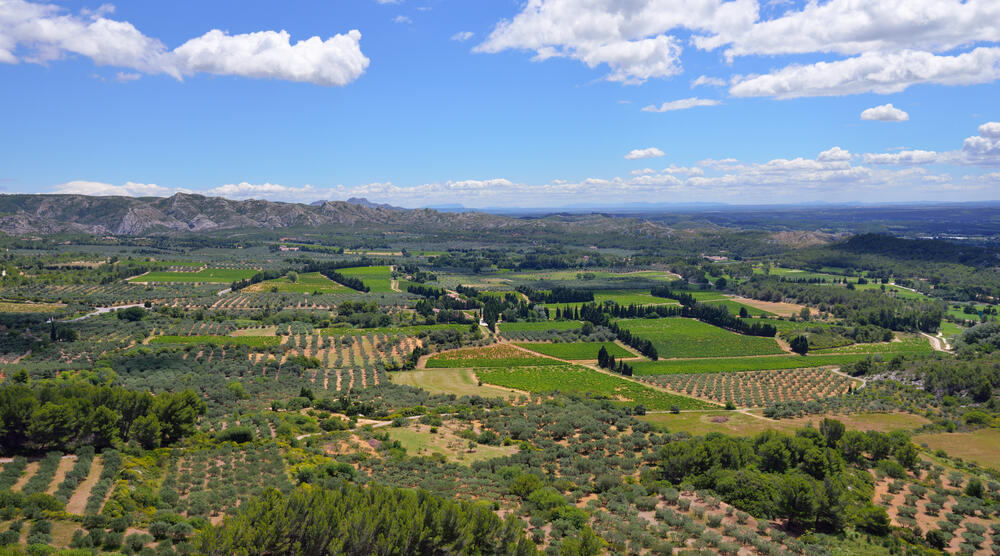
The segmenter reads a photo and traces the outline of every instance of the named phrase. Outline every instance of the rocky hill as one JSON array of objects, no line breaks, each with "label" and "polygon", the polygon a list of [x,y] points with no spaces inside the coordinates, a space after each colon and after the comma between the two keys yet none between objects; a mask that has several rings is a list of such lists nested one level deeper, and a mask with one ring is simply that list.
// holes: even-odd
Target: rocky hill
[{"label": "rocky hill", "polygon": [[52,194],[40,195],[24,194],[0,195],[0,231],[12,234],[46,234],[73,232],[103,235],[137,235],[151,233],[205,232],[232,229],[272,229],[325,226],[415,231],[447,230],[454,231],[477,231],[515,229],[522,232],[545,230],[552,233],[578,228],[582,223],[593,232],[622,232],[646,236],[670,235],[667,228],[630,219],[612,218],[599,215],[558,216],[536,219],[521,219],[475,212],[449,213],[426,209],[404,209],[357,200],[343,201],[326,201],[309,205],[258,200],[235,200],[191,194],[178,193],[168,198],[147,197],[143,198]]}]

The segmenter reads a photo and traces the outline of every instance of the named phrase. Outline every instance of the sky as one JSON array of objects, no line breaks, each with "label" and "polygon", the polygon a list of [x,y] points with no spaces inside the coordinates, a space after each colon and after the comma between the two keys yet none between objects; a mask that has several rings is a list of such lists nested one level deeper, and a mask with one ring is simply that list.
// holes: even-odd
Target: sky
[{"label": "sky", "polygon": [[275,2],[236,0],[107,3],[79,1],[0,0],[0,191],[7,193],[79,193],[97,195],[167,196],[179,191],[234,198],[303,202],[360,197],[401,206],[531,207],[616,206],[628,203],[700,203],[761,204],[1000,200],[1000,3],[996,0],[490,0],[358,0]]}]

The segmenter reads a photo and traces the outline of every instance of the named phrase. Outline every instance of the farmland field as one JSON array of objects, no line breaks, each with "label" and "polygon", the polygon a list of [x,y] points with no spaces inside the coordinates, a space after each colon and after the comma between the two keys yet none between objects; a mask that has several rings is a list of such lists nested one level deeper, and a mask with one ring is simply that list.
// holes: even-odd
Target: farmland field
[{"label": "farmland field", "polygon": [[914,337],[906,337],[899,341],[888,342],[855,344],[841,347],[817,350],[810,352],[818,355],[829,354],[834,354],[879,353],[884,354],[907,353],[924,353],[929,354],[933,351],[926,337],[920,336]]},{"label": "farmland field", "polygon": [[369,328],[351,328],[335,327],[325,328],[321,330],[322,334],[331,336],[344,335],[390,334],[391,335],[416,335],[422,332],[438,330],[458,330],[456,331],[468,330],[470,325],[454,324],[437,324],[433,325],[423,325]]},{"label": "farmland field", "polygon": [[161,335],[150,338],[150,344],[200,344],[223,345],[243,345],[251,347],[268,347],[280,344],[280,338],[273,336],[183,336]]},{"label": "farmland field", "polygon": [[412,425],[407,427],[397,428],[390,428],[389,433],[390,439],[400,442],[410,455],[426,457],[432,454],[440,454],[450,461],[467,464],[492,458],[509,456],[517,451],[513,446],[503,447],[499,446],[477,445],[471,450],[468,445],[468,441],[454,434],[454,427],[447,425],[435,433],[430,432],[430,427],[423,425]]},{"label": "farmland field", "polygon": [[696,357],[708,357],[779,354],[784,352],[773,338],[756,337],[737,334],[693,319],[681,318],[661,318],[659,319],[625,319],[617,321],[618,325],[645,339],[652,341],[661,359]]},{"label": "farmland field", "polygon": [[258,271],[246,269],[220,269],[208,268],[194,272],[155,271],[130,279],[131,282],[195,282],[227,284],[236,281],[249,278],[255,275]]},{"label": "farmland field", "polygon": [[315,292],[325,293],[352,292],[354,291],[327,278],[319,273],[301,273],[295,282],[291,282],[288,277],[284,277],[255,284],[245,288],[243,292],[268,292],[274,290],[278,292],[287,292],[308,294]]},{"label": "farmland field", "polygon": [[753,306],[748,304],[744,304],[730,299],[712,299],[705,301],[706,304],[726,307],[732,315],[739,315],[741,309],[746,309],[747,313],[752,316],[774,316],[774,313]]},{"label": "farmland field", "polygon": [[390,374],[392,383],[411,386],[424,389],[431,393],[452,394],[459,396],[501,397],[507,399],[516,398],[519,394],[508,389],[486,384],[479,386],[477,377],[472,369],[458,368],[440,368],[436,369],[417,369]]},{"label": "farmland field", "polygon": [[370,289],[372,293],[382,293],[391,292],[391,274],[389,266],[372,266],[368,267],[353,267],[336,269],[338,273],[348,277],[355,277],[361,279],[366,286]]},{"label": "farmland field", "polygon": [[0,313],[49,313],[58,311],[64,308],[66,304],[58,303],[26,303],[2,301],[0,304]]},{"label": "farmland field", "polygon": [[919,444],[926,444],[931,450],[943,450],[951,455],[974,461],[982,465],[993,467],[1000,467],[1000,430],[994,429],[981,429],[976,431],[968,433],[961,432],[925,434],[913,436],[913,441]]},{"label": "farmland field", "polygon": [[506,332],[520,332],[524,331],[528,332],[552,330],[575,330],[581,327],[582,323],[578,321],[564,320],[566,321],[547,321],[525,322],[503,322],[498,324],[498,328],[501,333]]},{"label": "farmland field", "polygon": [[865,354],[844,354],[840,355],[811,355],[803,356],[793,355],[758,357],[706,358],[698,359],[646,361],[631,363],[636,375],[707,373],[785,369],[849,364],[872,356]]},{"label": "farmland field", "polygon": [[499,344],[491,346],[476,348],[468,348],[445,352],[433,355],[426,362],[426,368],[467,368],[496,367],[500,368],[524,366],[555,365],[563,365],[560,361],[540,356],[533,356],[529,353],[507,344]]},{"label": "farmland field", "polygon": [[564,392],[588,392],[605,395],[620,402],[643,405],[648,409],[666,410],[675,407],[682,409],[697,409],[713,407],[710,403],[688,397],[668,393],[621,378],[579,366],[560,365],[544,367],[527,367],[512,369],[503,369],[491,368],[478,370],[478,376],[483,382],[514,389],[533,392],[545,392],[558,390]]},{"label": "farmland field", "polygon": [[777,402],[796,401],[806,401],[836,396],[846,393],[849,389],[860,384],[857,380],[851,379],[824,369],[805,368],[773,371],[761,371],[703,374],[647,376],[644,380],[671,390],[721,403],[731,401],[740,407],[763,407]]},{"label": "farmland field", "polygon": [[519,343],[514,344],[527,349],[561,359],[574,360],[596,360],[598,353],[602,346],[612,355],[617,358],[631,358],[637,356],[613,342],[586,342],[564,343]]}]

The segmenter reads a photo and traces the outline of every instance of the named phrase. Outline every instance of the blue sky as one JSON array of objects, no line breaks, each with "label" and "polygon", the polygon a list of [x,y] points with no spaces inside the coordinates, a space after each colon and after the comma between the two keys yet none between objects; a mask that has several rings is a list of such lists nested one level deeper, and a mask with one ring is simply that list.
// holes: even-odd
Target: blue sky
[{"label": "blue sky", "polygon": [[176,191],[303,202],[359,196],[400,205],[552,206],[663,202],[783,203],[808,201],[1000,200],[1000,3],[993,0],[829,0],[819,3],[743,0],[548,0],[472,2],[454,0],[317,2],[39,2],[0,0],[0,186],[7,192],[76,192],[94,194],[168,195]]}]

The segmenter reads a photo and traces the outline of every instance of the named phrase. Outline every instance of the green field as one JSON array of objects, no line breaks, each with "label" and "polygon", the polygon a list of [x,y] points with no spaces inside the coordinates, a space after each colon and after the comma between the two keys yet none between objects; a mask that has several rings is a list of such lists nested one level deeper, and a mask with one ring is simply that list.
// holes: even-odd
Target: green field
[{"label": "green field", "polygon": [[248,288],[243,291],[261,291],[268,292],[275,288],[278,292],[297,293],[303,293],[307,294],[315,292],[323,293],[350,292],[354,291],[325,277],[319,273],[310,273],[300,274],[296,282],[292,282],[286,277],[266,281]]},{"label": "green field", "polygon": [[276,336],[209,336],[205,335],[187,336],[180,336],[164,335],[162,336],[155,336],[150,339],[150,344],[192,344],[231,345],[243,345],[251,347],[266,347],[280,345],[280,339]]},{"label": "green field", "polygon": [[602,346],[612,355],[617,358],[629,358],[637,356],[613,342],[574,342],[572,343],[516,343],[515,345],[549,356],[570,360],[596,360],[598,353]]},{"label": "green field", "polygon": [[391,327],[365,328],[346,328],[334,327],[321,329],[321,333],[328,336],[349,335],[386,334],[391,335],[404,335],[415,336],[424,331],[445,330],[453,330],[464,331],[469,329],[470,324],[437,324],[433,325],[422,325]]},{"label": "green field", "polygon": [[539,356],[535,357],[529,353],[507,344],[497,344],[484,347],[459,349],[432,355],[426,362],[426,368],[479,368],[488,367],[503,368],[525,366],[561,365],[564,364],[554,359]]},{"label": "green field", "polygon": [[194,272],[183,272],[155,271],[132,278],[128,281],[139,282],[182,282],[227,283],[249,278],[258,273],[254,270],[244,269],[215,269],[209,268]]},{"label": "green field", "polygon": [[769,370],[849,364],[870,357],[866,354],[844,354],[842,355],[815,355],[799,356],[795,355],[759,357],[707,358],[700,359],[647,361],[631,363],[636,375],[706,373]]},{"label": "green field", "polygon": [[416,369],[391,373],[390,378],[393,383],[422,388],[434,394],[453,394],[457,396],[479,396],[488,398],[499,397],[509,399],[516,398],[519,394],[510,390],[487,384],[479,386],[477,377],[472,369],[454,368],[438,368],[436,369]]},{"label": "green field", "polygon": [[834,348],[815,350],[811,352],[818,355],[829,354],[879,353],[884,354],[907,353],[925,353],[929,354],[933,351],[927,338],[922,336],[904,338],[900,341],[888,342],[855,344]]},{"label": "green field", "polygon": [[576,330],[581,328],[582,323],[578,321],[548,321],[526,322],[503,322],[498,324],[500,333],[507,332],[529,332],[553,330]]},{"label": "green field", "polygon": [[667,410],[675,406],[681,409],[697,409],[717,407],[707,402],[665,392],[621,378],[579,366],[562,365],[543,367],[525,367],[514,369],[480,369],[477,374],[483,382],[514,389],[532,392],[545,392],[554,391],[602,394],[631,405],[642,404],[648,409]]},{"label": "green field", "polygon": [[773,316],[775,314],[761,309],[742,304],[738,302],[728,299],[710,299],[704,302],[704,303],[712,305],[719,305],[727,307],[732,315],[739,315],[741,309],[746,309],[747,313],[752,316]]},{"label": "green field", "polygon": [[337,269],[337,272],[345,276],[356,277],[362,280],[367,287],[369,287],[372,293],[382,293],[391,292],[391,272],[389,266],[372,266],[368,267],[353,267]]},{"label": "green field", "polygon": [[737,334],[693,319],[683,318],[662,318],[658,319],[624,319],[617,321],[618,325],[645,339],[652,341],[661,359],[692,357],[714,357],[779,354],[783,351],[773,338],[756,337]]}]

